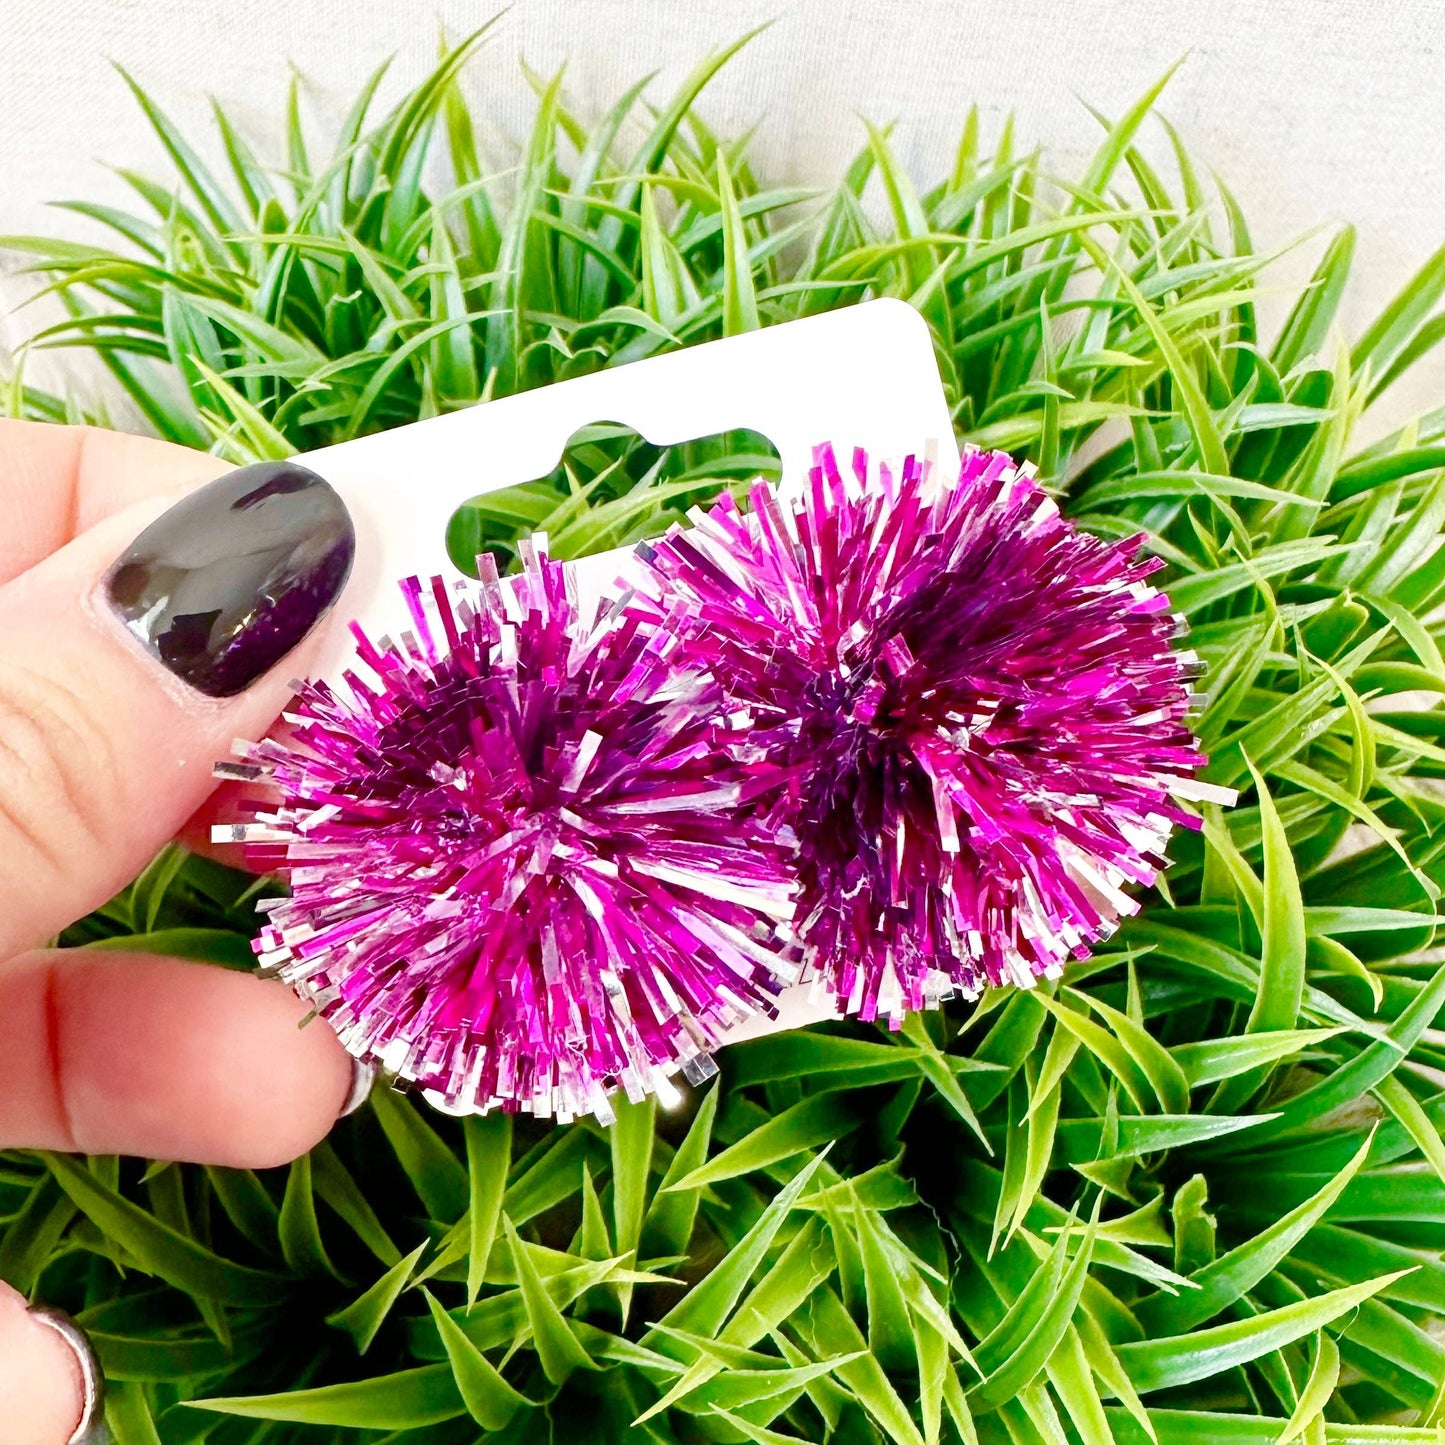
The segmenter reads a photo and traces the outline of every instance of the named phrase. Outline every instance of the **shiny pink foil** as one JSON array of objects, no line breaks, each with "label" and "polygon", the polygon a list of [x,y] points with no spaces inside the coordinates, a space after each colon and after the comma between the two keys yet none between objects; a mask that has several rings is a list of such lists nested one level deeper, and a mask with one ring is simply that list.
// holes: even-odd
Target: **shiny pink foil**
[{"label": "shiny pink foil", "polygon": [[1137,907],[1125,889],[1154,882],[1172,826],[1199,822],[1170,797],[1231,799],[1191,776],[1205,762],[1185,722],[1197,660],[1170,647],[1183,622],[1145,579],[1162,563],[1141,553],[1141,538],[1109,543],[1077,530],[1031,477],[1004,454],[966,450],[958,476],[940,478],[911,456],[896,473],[856,452],[846,473],[822,446],[801,495],[788,502],[758,483],[746,515],[726,496],[690,526],[638,550],[635,611],[655,620],[684,608],[698,624],[684,635],[684,665],[708,670],[753,722],[751,741],[787,781],[768,818],[797,837],[798,933],[805,970],[847,1012],[893,1022],[950,994],[1055,975]]},{"label": "shiny pink foil", "polygon": [[419,1087],[439,1106],[464,1113],[495,1107],[566,1118],[589,1112],[610,1118],[607,1093],[620,1086],[632,1097],[666,1091],[676,1071],[698,1081],[714,1069],[708,1052],[732,1023],[774,1009],[774,994],[793,976],[776,923],[791,912],[790,842],[752,800],[776,787],[775,768],[752,747],[747,713],[725,707],[715,679],[677,658],[683,616],[645,622],[606,603],[592,621],[578,616],[570,569],[524,543],[525,573],[446,590],[440,580],[402,583],[414,628],[397,643],[355,635],[360,666],[337,692],[318,682],[303,686],[284,737],[259,742],[221,774],[265,781],[280,799],[228,834],[248,845],[248,862],[286,875],[291,896],[268,902],[269,918],[255,945],[263,968],[311,999],[352,1053]]}]

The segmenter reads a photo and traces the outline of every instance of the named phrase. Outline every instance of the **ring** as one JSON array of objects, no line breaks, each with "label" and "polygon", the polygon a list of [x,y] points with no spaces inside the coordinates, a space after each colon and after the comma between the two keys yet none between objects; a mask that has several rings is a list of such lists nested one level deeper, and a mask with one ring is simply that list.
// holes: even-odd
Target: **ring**
[{"label": "ring", "polygon": [[82,1385],[82,1409],[80,1420],[66,1445],[110,1445],[110,1435],[105,1423],[103,1410],[104,1378],[98,1358],[87,1335],[66,1312],[49,1307],[31,1308],[30,1315],[38,1323],[52,1330],[62,1338],[74,1354],[79,1367]]}]

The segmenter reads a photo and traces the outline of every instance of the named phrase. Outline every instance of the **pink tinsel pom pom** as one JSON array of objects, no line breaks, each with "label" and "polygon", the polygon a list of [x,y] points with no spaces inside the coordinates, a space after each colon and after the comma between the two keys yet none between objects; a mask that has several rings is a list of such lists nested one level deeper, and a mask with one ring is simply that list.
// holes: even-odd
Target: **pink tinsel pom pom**
[{"label": "pink tinsel pom pom", "polygon": [[231,835],[247,844],[250,863],[286,874],[291,897],[272,901],[257,947],[262,967],[315,1003],[352,1053],[421,1088],[438,1106],[461,1113],[494,1107],[566,1118],[587,1112],[610,1118],[609,1090],[667,1095],[677,1070],[696,1081],[714,1070],[708,1052],[732,1023],[774,1008],[773,995],[793,976],[775,928],[791,913],[790,840],[750,804],[753,794],[776,787],[775,769],[752,748],[747,710],[725,707],[716,680],[676,658],[684,615],[644,623],[608,604],[589,620],[578,616],[571,570],[523,543],[524,575],[458,588],[402,583],[415,632],[374,644],[354,628],[368,681],[348,671],[343,689],[304,685],[283,738],[260,741],[220,773],[268,783],[274,799]]},{"label": "pink tinsel pom pom", "polygon": [[759,483],[745,515],[729,496],[637,554],[635,609],[656,620],[684,609],[700,624],[685,637],[687,664],[712,672],[734,705],[754,717],[753,740],[789,781],[769,820],[796,835],[800,899],[795,925],[806,970],[846,1011],[893,1021],[952,993],[1055,975],[1137,907],[1125,889],[1154,882],[1172,825],[1198,823],[1170,797],[1229,799],[1191,777],[1204,761],[1185,722],[1195,659],[1170,648],[1182,622],[1145,578],[1161,563],[1140,554],[1141,538],[1107,543],[1074,528],[1027,472],[1002,453],[966,452],[958,476],[940,478],[911,456],[897,474],[856,452],[850,476],[822,446],[802,495],[787,502]]}]

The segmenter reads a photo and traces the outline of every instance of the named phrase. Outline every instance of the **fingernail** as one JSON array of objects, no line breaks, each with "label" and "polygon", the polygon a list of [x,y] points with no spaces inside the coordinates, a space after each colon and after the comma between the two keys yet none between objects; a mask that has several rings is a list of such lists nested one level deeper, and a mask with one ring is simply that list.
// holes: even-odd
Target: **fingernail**
[{"label": "fingernail", "polygon": [[46,1307],[34,1307],[28,1312],[32,1320],[59,1335],[75,1357],[80,1379],[82,1404],[80,1420],[66,1445],[100,1445],[106,1437],[103,1418],[104,1379],[99,1363],[89,1339],[71,1317],[63,1311]]},{"label": "fingernail", "polygon": [[356,1112],[368,1099],[376,1077],[376,1067],[372,1064],[353,1058],[351,1087],[341,1109],[338,1117],[345,1118]]},{"label": "fingernail", "polygon": [[356,545],[350,516],[338,495],[320,476],[293,462],[264,462],[229,472],[185,498],[152,523],[115,562],[104,582],[108,602],[132,634],[175,676],[210,697],[227,697],[239,693],[274,666],[308,634],[336,601],[350,571]]}]

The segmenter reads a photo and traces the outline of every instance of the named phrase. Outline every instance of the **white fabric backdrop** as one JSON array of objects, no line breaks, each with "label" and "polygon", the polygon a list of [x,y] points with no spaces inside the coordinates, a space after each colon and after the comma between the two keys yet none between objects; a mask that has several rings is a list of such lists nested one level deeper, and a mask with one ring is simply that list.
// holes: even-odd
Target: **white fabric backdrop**
[{"label": "white fabric backdrop", "polygon": [[[1439,0],[1018,0],[573,0],[518,0],[468,72],[467,83],[502,139],[523,134],[532,104],[517,58],[546,71],[567,60],[570,97],[582,114],[596,114],[628,81],[658,69],[652,95],[660,99],[703,54],[771,16],[778,21],[734,60],[709,91],[704,113],[727,130],[758,122],[755,159],[781,180],[828,184],[863,140],[859,116],[898,120],[897,147],[918,175],[937,175],[945,165],[967,105],[977,100],[990,133],[1014,109],[1023,145],[1044,144],[1059,165],[1078,164],[1099,134],[1083,100],[1114,116],[1181,55],[1186,57],[1162,104],[1198,157],[1227,177],[1265,247],[1331,221],[1351,219],[1360,227],[1356,282],[1344,317],[1356,330],[1445,237],[1445,26]],[[96,161],[159,171],[161,153],[108,59],[123,63],[193,136],[208,126],[208,93],[223,99],[263,146],[272,144],[292,65],[301,73],[308,110],[324,126],[381,58],[396,53],[383,101],[423,75],[435,57],[438,20],[456,37],[495,13],[495,0],[226,0],[0,0],[0,232],[79,231],[85,223],[44,206],[59,198],[124,199],[126,189]],[[1445,399],[1445,358],[1435,357],[1394,401],[1396,415]],[[1319,241],[1281,269],[1285,278],[1308,271]],[[13,343],[29,323],[24,313],[0,325]]]}]

